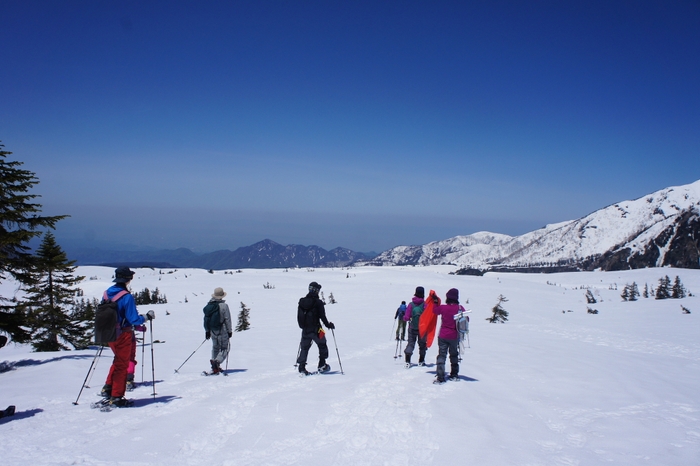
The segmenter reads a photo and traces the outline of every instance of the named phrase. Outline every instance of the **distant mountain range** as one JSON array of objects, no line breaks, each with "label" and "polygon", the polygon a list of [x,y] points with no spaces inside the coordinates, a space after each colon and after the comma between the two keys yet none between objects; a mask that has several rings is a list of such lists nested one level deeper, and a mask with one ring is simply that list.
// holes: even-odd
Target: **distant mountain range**
[{"label": "distant mountain range", "polygon": [[555,224],[515,237],[497,233],[481,232],[416,246],[398,246],[376,255],[338,248],[328,251],[317,246],[281,245],[268,239],[233,251],[223,250],[199,255],[188,249],[145,251],[111,251],[95,249],[76,249],[67,251],[77,265],[119,265],[163,267],[186,267],[212,269],[311,267],[338,267],[350,265],[379,265],[386,266],[451,264],[460,268],[458,273],[479,274],[488,271],[550,272],[588,270],[617,270],[669,266],[687,268],[700,268],[700,181],[688,185],[667,188],[635,200],[619,202],[578,219]]},{"label": "distant mountain range", "polygon": [[284,246],[268,239],[234,250],[221,250],[203,254],[197,254],[186,248],[171,250],[139,251],[115,251],[85,248],[68,250],[70,259],[75,260],[77,265],[128,265],[134,267],[144,266],[161,267],[201,268],[214,270],[248,268],[324,267],[341,267],[358,261],[371,259],[375,254],[366,254],[339,247],[329,251],[317,246],[288,245]]},{"label": "distant mountain range", "polygon": [[667,188],[635,200],[620,202],[592,213],[580,219],[549,225],[535,231],[516,237],[488,232],[481,232],[416,246],[399,246],[386,251],[371,260],[359,261],[358,265],[416,265],[449,264],[461,267],[461,273],[480,273],[487,270],[536,272],[550,272],[572,270],[618,270],[667,266],[700,269],[700,180],[689,185]]}]

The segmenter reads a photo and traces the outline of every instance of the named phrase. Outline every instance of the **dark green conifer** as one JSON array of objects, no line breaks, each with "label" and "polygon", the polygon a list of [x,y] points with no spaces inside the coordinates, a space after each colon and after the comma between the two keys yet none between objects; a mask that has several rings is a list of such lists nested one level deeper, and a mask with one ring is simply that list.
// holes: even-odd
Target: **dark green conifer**
[{"label": "dark green conifer", "polygon": [[[34,257],[31,253],[29,241],[41,235],[44,228],[54,228],[55,224],[67,216],[41,216],[41,204],[33,202],[39,195],[27,193],[39,182],[34,173],[20,168],[23,163],[16,161],[7,161],[6,157],[13,152],[0,150],[0,281],[13,278],[25,287],[32,283],[31,271],[34,265]],[[8,335],[12,340],[19,343],[29,341],[31,336],[27,329],[27,317],[23,312],[21,307],[17,307],[17,302],[14,298],[0,295],[0,334]],[[0,149],[5,145],[0,144]]]}]

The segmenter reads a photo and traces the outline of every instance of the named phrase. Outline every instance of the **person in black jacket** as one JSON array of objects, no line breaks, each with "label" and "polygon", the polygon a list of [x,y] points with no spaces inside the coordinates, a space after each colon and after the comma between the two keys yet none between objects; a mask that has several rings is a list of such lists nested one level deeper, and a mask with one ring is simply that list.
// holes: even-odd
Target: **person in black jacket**
[{"label": "person in black jacket", "polygon": [[327,343],[321,322],[329,329],[335,329],[334,323],[328,321],[326,316],[324,303],[319,297],[321,285],[316,282],[312,282],[309,286],[309,291],[307,295],[299,300],[298,309],[298,324],[302,331],[299,353],[297,360],[299,373],[303,375],[308,375],[311,373],[306,370],[306,363],[308,355],[312,342],[316,343],[319,351],[319,355],[318,372],[325,372],[329,371],[330,367],[326,362],[329,353]]}]

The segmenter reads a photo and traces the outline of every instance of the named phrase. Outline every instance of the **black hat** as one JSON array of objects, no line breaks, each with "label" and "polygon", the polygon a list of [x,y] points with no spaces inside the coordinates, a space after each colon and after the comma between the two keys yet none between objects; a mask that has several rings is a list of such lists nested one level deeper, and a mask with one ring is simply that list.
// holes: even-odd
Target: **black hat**
[{"label": "black hat", "polygon": [[318,293],[322,287],[321,285],[314,281],[309,284],[309,292]]},{"label": "black hat", "polygon": [[424,298],[425,292],[424,293],[424,289],[422,286],[418,286],[420,287],[417,287],[415,292],[415,296],[420,298]]},{"label": "black hat", "polygon": [[119,266],[115,271],[115,276],[114,283],[126,283],[132,280],[135,273],[126,266]]}]

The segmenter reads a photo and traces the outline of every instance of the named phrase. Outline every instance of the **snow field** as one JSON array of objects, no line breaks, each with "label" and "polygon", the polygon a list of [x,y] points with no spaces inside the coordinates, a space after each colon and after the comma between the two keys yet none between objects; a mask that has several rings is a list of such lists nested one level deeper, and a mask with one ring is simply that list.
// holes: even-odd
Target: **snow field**
[{"label": "snow field", "polygon": [[[440,464],[446,461],[485,465],[690,464],[700,464],[700,373],[699,308],[696,296],[680,300],[621,302],[620,293],[626,283],[655,285],[663,275],[679,275],[690,292],[700,293],[700,271],[668,269],[531,275],[490,273],[482,277],[448,276],[453,267],[371,267],[347,269],[248,270],[231,274],[191,269],[138,269],[131,287],[134,292],[157,287],[167,296],[168,304],[139,307],[142,313],[154,308],[153,338],[165,342],[154,344],[156,395],[152,397],[150,332],[146,334],[144,384],[131,393],[137,407],[104,413],[88,408],[104,381],[112,356],[107,348],[77,406],[73,405],[96,350],[33,354],[27,347],[11,345],[0,350],[0,359],[14,369],[0,373],[0,403],[17,405],[16,417],[0,420],[6,464],[239,465],[269,464],[352,465]],[[443,297],[449,288],[458,287],[462,304],[471,311],[470,344],[460,368],[462,381],[433,386],[437,343],[427,351],[428,367],[403,368],[402,359],[394,359],[393,316],[402,299],[408,301],[419,284]],[[336,324],[335,336],[345,375],[341,375],[332,333],[327,333],[333,373],[299,379],[293,367],[299,342],[295,305],[311,281],[321,282],[326,300],[331,292],[339,303],[326,305],[329,320]],[[227,377],[201,377],[201,371],[208,368],[211,344],[208,340],[175,375],[174,371],[204,340],[201,310],[216,286],[224,287],[234,323],[242,300],[250,310],[251,330],[233,334]],[[112,268],[80,267],[86,297],[99,297],[111,281]],[[510,300],[502,305],[511,314],[507,324],[488,324],[485,319],[501,293]],[[593,305],[601,314],[587,314],[584,287],[590,287],[602,301]],[[142,348],[138,346],[136,380],[141,381]],[[2,296],[13,296],[12,283],[0,283]],[[316,366],[316,346],[311,347],[308,366]],[[680,314],[680,303],[691,309],[692,315]]]}]

